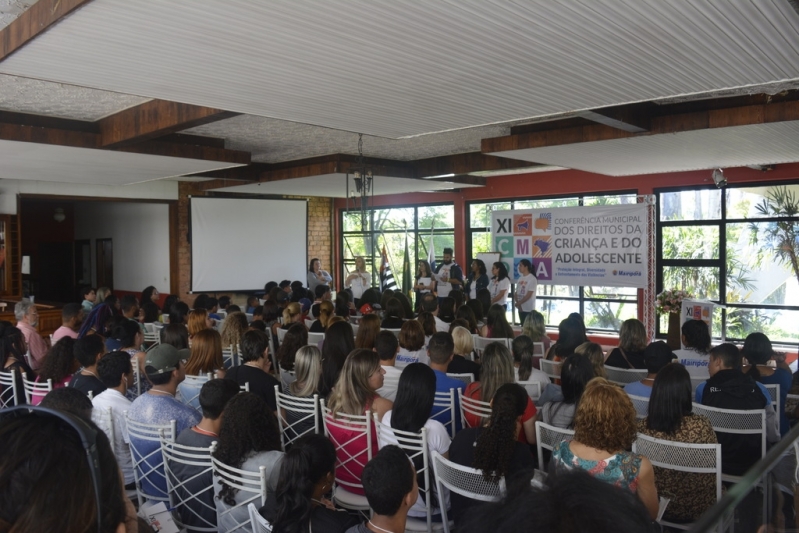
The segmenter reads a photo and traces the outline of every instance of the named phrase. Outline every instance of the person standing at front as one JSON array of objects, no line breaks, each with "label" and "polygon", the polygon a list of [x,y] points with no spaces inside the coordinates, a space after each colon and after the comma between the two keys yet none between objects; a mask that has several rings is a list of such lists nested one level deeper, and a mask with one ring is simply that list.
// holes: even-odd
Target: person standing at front
[{"label": "person standing at front", "polygon": [[535,305],[537,288],[537,280],[531,262],[527,259],[523,259],[519,262],[518,269],[520,276],[516,283],[517,288],[516,293],[516,301],[515,305],[519,312],[519,318],[520,324],[523,324],[528,314],[535,309]]}]

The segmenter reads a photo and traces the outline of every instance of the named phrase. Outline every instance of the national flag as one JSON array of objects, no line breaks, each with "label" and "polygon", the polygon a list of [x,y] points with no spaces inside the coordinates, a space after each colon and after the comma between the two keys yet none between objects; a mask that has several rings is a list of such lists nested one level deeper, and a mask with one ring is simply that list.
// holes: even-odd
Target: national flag
[{"label": "national flag", "polygon": [[385,247],[383,245],[382,252],[382,261],[380,269],[380,282],[381,292],[387,289],[397,290],[397,286],[389,264]]},{"label": "national flag", "polygon": [[406,295],[411,295],[413,288],[412,275],[410,261],[409,257],[408,240],[408,236],[406,231],[405,238],[405,246],[403,262],[403,275],[402,288]]},{"label": "national flag", "polygon": [[431,233],[429,241],[428,252],[428,256],[427,260],[430,266],[431,272],[435,272],[435,255],[434,244],[433,227],[431,227]]}]

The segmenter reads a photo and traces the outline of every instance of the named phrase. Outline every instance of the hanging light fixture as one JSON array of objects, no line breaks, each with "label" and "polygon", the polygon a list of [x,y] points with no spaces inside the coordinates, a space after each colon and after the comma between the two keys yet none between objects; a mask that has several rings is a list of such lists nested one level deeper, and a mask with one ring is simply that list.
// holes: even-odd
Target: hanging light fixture
[{"label": "hanging light fixture", "polygon": [[66,217],[64,211],[64,209],[59,207],[55,209],[55,212],[53,217],[56,222],[60,223],[64,221]]},{"label": "hanging light fixture", "polygon": [[[373,197],[373,171],[365,165],[363,154],[363,134],[359,134],[358,145],[358,158],[354,166],[350,167],[347,173],[346,178],[347,213],[350,213],[350,201],[352,201],[352,209],[357,209],[360,215],[362,231],[366,231],[368,224],[368,200],[371,195]],[[351,177],[353,184],[352,192],[350,186],[350,181]]]}]

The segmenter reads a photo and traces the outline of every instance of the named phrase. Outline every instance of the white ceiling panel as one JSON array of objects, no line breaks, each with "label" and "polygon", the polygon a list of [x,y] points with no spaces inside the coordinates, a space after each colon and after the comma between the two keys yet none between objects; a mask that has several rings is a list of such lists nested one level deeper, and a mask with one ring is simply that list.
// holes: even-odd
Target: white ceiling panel
[{"label": "white ceiling panel", "polygon": [[721,128],[656,135],[644,135],[630,138],[499,152],[494,155],[566,167],[613,176],[620,176],[672,172],[753,165],[785,163],[799,161],[799,121]]},{"label": "white ceiling panel", "polygon": [[610,0],[572,1],[530,0],[523,2],[500,0],[419,2],[415,1],[298,0],[291,2],[164,0],[93,0],[1,63],[0,72],[212,107],[355,132],[395,138],[640,101],[647,101],[799,79],[799,17],[786,0]]},{"label": "white ceiling panel", "polygon": [[[216,189],[220,191],[241,193],[258,194],[292,195],[340,198],[346,198],[346,175],[338,173],[310,177],[250,184]],[[374,176],[374,196],[425,191],[432,191],[478,187],[478,185],[466,185],[449,182],[378,176]],[[350,194],[353,190],[352,182],[350,183]]]},{"label": "white ceiling panel", "polygon": [[124,185],[178,176],[186,174],[239,166],[219,162],[120,152],[0,140],[0,179],[29,180],[84,184]]}]

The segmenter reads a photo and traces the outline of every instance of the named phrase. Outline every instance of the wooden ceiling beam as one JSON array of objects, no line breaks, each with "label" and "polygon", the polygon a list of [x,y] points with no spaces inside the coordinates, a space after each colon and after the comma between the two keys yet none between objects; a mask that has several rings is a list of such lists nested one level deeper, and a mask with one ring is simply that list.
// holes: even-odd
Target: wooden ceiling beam
[{"label": "wooden ceiling beam", "polygon": [[156,99],[141,104],[116,113],[98,121],[101,137],[100,143],[102,147],[116,147],[129,145],[163,136],[201,125],[237,116],[239,114],[222,110]]},{"label": "wooden ceiling beam", "polygon": [[415,178],[426,178],[430,176],[442,176],[451,174],[458,175],[482,171],[508,170],[538,166],[535,163],[490,155],[479,152],[472,152],[417,160],[412,162]]},{"label": "wooden ceiling beam", "polygon": [[92,0],[39,0],[8,25],[0,31],[0,62],[47,30],[61,19],[76,9],[90,2]]},{"label": "wooden ceiling beam", "polygon": [[642,104],[638,105],[626,106],[620,108],[601,109],[585,111],[577,113],[577,116],[584,118],[590,121],[608,126],[632,133],[640,133],[648,131],[651,126],[651,117],[648,111],[652,108],[652,104]]}]

